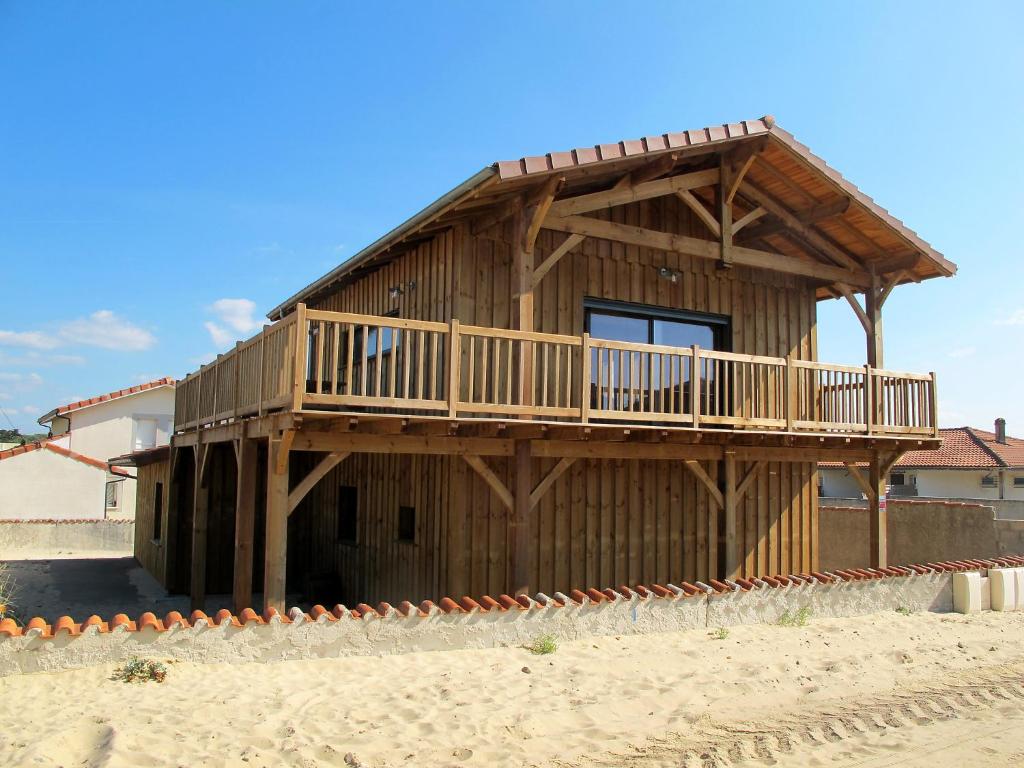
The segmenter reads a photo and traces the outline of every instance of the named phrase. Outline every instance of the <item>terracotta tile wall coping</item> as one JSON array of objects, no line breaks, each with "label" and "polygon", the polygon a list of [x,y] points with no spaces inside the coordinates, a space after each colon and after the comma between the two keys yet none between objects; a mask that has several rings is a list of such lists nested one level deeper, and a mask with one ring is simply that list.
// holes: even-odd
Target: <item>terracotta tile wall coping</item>
[{"label": "terracotta tile wall coping", "polygon": [[261,614],[249,607],[237,615],[225,610],[218,611],[212,618],[202,611],[194,611],[188,618],[174,610],[161,619],[151,612],[144,613],[135,620],[122,613],[106,620],[94,614],[80,623],[68,616],[60,616],[52,625],[40,617],[32,617],[22,628],[11,618],[0,619],[0,639],[27,636],[50,638],[64,633],[75,636],[92,631],[99,633],[152,630],[161,633],[177,627],[186,628],[230,625],[240,627],[278,623],[287,624],[310,622],[329,623],[345,620],[372,620],[431,616],[438,613],[461,614],[537,610],[634,600],[685,600],[696,596],[781,588],[806,584],[867,581],[937,573],[947,573],[1024,566],[1024,556],[1003,556],[998,558],[961,560],[887,567],[882,569],[860,568],[721,581],[658,585],[578,590],[550,595],[481,597],[478,601],[468,596],[457,600],[445,596],[436,603],[428,600],[416,605],[404,600],[396,606],[383,602],[374,607],[361,602],[352,609],[339,604],[329,610],[318,604],[307,613],[292,607],[285,616],[272,609]]}]

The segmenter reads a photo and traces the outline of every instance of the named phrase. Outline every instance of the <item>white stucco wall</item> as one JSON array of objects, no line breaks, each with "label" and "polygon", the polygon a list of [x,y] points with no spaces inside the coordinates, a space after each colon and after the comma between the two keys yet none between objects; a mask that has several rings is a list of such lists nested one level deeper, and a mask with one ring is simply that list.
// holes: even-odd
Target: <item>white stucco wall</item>
[{"label": "white stucco wall", "polygon": [[[997,485],[993,487],[983,487],[981,481],[986,472],[977,470],[906,470],[907,474],[916,475],[918,497],[937,498],[996,500],[1000,498],[997,473]],[[846,469],[828,468],[819,470],[822,479],[823,495],[828,497],[849,498],[859,498],[864,494]],[[1010,500],[1024,500],[1024,487],[1014,487],[1012,479],[1016,476],[1024,477],[1024,471],[1018,472],[1004,470],[1003,498]]]},{"label": "white stucco wall", "polygon": [[0,462],[0,519],[102,519],[104,515],[104,498],[107,475],[106,471],[44,449],[38,449],[6,458]]},{"label": "white stucco wall", "polygon": [[[174,389],[168,386],[152,389],[98,404],[70,413],[71,429],[66,447],[73,451],[105,462],[114,457],[129,453],[135,449],[135,426],[137,418],[157,418],[156,445],[167,445],[173,427]],[[134,519],[136,499],[135,480],[128,479],[121,483],[117,507],[109,512],[111,517]]]},{"label": "white stucco wall", "polygon": [[174,406],[174,388],[162,387],[94,405],[71,413],[71,423],[70,450],[104,461],[131,452],[134,448],[134,417],[156,417],[159,421],[156,445],[164,445],[169,442]]}]

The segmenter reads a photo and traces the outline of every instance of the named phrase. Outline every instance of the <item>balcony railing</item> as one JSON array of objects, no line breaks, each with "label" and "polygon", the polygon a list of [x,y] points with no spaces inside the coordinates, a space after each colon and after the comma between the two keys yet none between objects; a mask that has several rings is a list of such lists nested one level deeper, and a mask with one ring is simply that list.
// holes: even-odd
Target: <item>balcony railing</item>
[{"label": "balcony railing", "polygon": [[185,378],[177,385],[175,427],[181,431],[275,410],[444,415],[451,418],[513,418],[523,416],[575,423],[608,423],[866,434],[937,435],[935,376],[711,350],[620,342],[579,336],[549,334],[396,318],[309,310],[300,306],[297,311]]}]

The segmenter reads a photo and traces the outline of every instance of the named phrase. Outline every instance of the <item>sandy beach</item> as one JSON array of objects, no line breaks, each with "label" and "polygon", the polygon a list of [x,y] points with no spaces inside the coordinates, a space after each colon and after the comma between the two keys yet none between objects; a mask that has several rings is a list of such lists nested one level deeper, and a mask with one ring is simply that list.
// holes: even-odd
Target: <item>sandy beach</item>
[{"label": "sandy beach", "polygon": [[519,648],[423,653],[400,656],[235,665],[171,664],[165,683],[127,684],[110,680],[112,666],[0,679],[0,760],[13,765],[76,766],[436,766],[729,766],[733,765],[1010,766],[1024,759],[1024,614],[906,615],[894,612],[849,619],[812,620],[804,627],[748,626],[731,628],[724,638],[707,631],[564,642],[549,656]]},{"label": "sandy beach", "polygon": [[520,647],[235,666],[172,664],[165,683],[127,684],[110,680],[113,667],[0,679],[0,759],[11,765],[80,766],[357,766],[728,766],[733,765],[1010,766],[1024,759],[1024,614],[987,612],[973,615],[889,612],[839,620],[810,621],[806,627],[734,627],[724,639],[705,631],[566,642],[550,655],[535,655]]}]

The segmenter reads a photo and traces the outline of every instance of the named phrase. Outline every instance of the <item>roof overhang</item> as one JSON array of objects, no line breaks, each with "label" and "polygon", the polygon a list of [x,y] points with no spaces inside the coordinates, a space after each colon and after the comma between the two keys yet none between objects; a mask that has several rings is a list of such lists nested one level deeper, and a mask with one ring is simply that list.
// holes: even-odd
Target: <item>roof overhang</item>
[{"label": "roof overhang", "polygon": [[[601,190],[632,172],[670,157],[677,167],[698,164],[720,154],[745,149],[755,156],[746,171],[745,181],[759,200],[766,198],[784,212],[794,211],[799,233],[792,232],[794,219],[787,219],[789,227],[776,222],[749,228],[744,237],[754,237],[766,250],[803,258],[813,257],[815,242],[852,256],[868,272],[890,280],[893,285],[955,275],[956,266],[767,116],[761,119],[608,144],[497,163],[480,171],[380,239],[270,311],[267,316],[274,321],[289,313],[298,302],[312,302],[319,296],[388,263],[417,242],[462,222],[471,222],[538,189],[555,173],[564,179],[557,200]],[[818,299],[837,297],[836,289],[823,285],[818,289]],[[746,194],[741,187],[738,197],[742,202]],[[751,208],[760,203],[745,201]]]},{"label": "roof overhang", "polygon": [[112,467],[138,467],[169,460],[170,453],[170,446],[166,445],[144,450],[137,451],[110,459],[108,464]]}]

